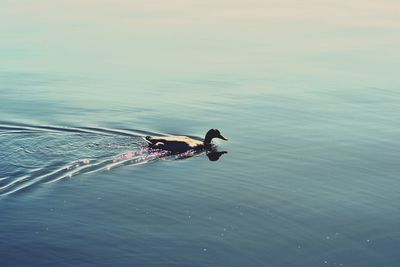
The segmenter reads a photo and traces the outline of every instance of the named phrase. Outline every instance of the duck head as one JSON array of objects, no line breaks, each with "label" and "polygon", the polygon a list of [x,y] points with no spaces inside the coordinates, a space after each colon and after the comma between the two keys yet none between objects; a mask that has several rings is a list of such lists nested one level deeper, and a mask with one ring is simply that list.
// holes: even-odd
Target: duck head
[{"label": "duck head", "polygon": [[213,138],[219,138],[227,141],[228,139],[222,135],[218,129],[210,129],[207,133],[204,140],[204,144],[206,145],[210,145]]}]

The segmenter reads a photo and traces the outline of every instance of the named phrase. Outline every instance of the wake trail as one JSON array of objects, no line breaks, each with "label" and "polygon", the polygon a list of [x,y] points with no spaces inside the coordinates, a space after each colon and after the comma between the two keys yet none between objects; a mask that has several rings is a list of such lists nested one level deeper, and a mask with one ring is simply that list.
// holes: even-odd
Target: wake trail
[{"label": "wake trail", "polygon": [[80,127],[45,125],[30,125],[26,124],[0,121],[0,143],[3,147],[0,151],[0,197],[5,196],[32,189],[38,186],[50,184],[76,176],[111,170],[124,166],[132,166],[144,164],[161,159],[181,159],[193,156],[197,153],[193,151],[173,155],[168,151],[149,149],[143,137],[147,135],[157,135],[161,136],[166,134],[134,129],[120,129],[100,127]]}]

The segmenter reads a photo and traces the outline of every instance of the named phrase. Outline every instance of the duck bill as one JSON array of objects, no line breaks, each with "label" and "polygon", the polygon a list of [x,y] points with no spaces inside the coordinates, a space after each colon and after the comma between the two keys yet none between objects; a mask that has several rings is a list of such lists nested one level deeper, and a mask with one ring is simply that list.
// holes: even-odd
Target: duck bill
[{"label": "duck bill", "polygon": [[228,138],[224,137],[221,133],[219,136],[219,138],[223,140],[228,141]]}]

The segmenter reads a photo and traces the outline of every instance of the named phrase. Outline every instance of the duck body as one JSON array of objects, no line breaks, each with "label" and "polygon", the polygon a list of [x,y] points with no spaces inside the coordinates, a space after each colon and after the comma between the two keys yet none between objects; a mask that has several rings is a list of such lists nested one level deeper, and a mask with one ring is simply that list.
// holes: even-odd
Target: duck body
[{"label": "duck body", "polygon": [[216,129],[210,129],[207,133],[203,141],[198,140],[185,136],[146,136],[145,140],[151,148],[165,150],[173,152],[179,152],[177,153],[184,152],[190,150],[201,150],[211,148],[212,145],[211,140],[214,138],[219,138],[224,140],[228,140]]},{"label": "duck body", "polygon": [[146,136],[145,139],[150,147],[155,149],[159,149],[178,152],[182,152],[190,150],[200,150],[205,148],[204,142],[185,136]]}]

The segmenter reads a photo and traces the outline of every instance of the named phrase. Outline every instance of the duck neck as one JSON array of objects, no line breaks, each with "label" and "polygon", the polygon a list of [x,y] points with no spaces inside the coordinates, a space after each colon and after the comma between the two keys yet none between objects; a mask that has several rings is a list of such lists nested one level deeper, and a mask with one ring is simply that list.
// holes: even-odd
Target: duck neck
[{"label": "duck neck", "polygon": [[211,145],[212,137],[208,135],[206,135],[204,141],[204,145],[207,146]]}]

